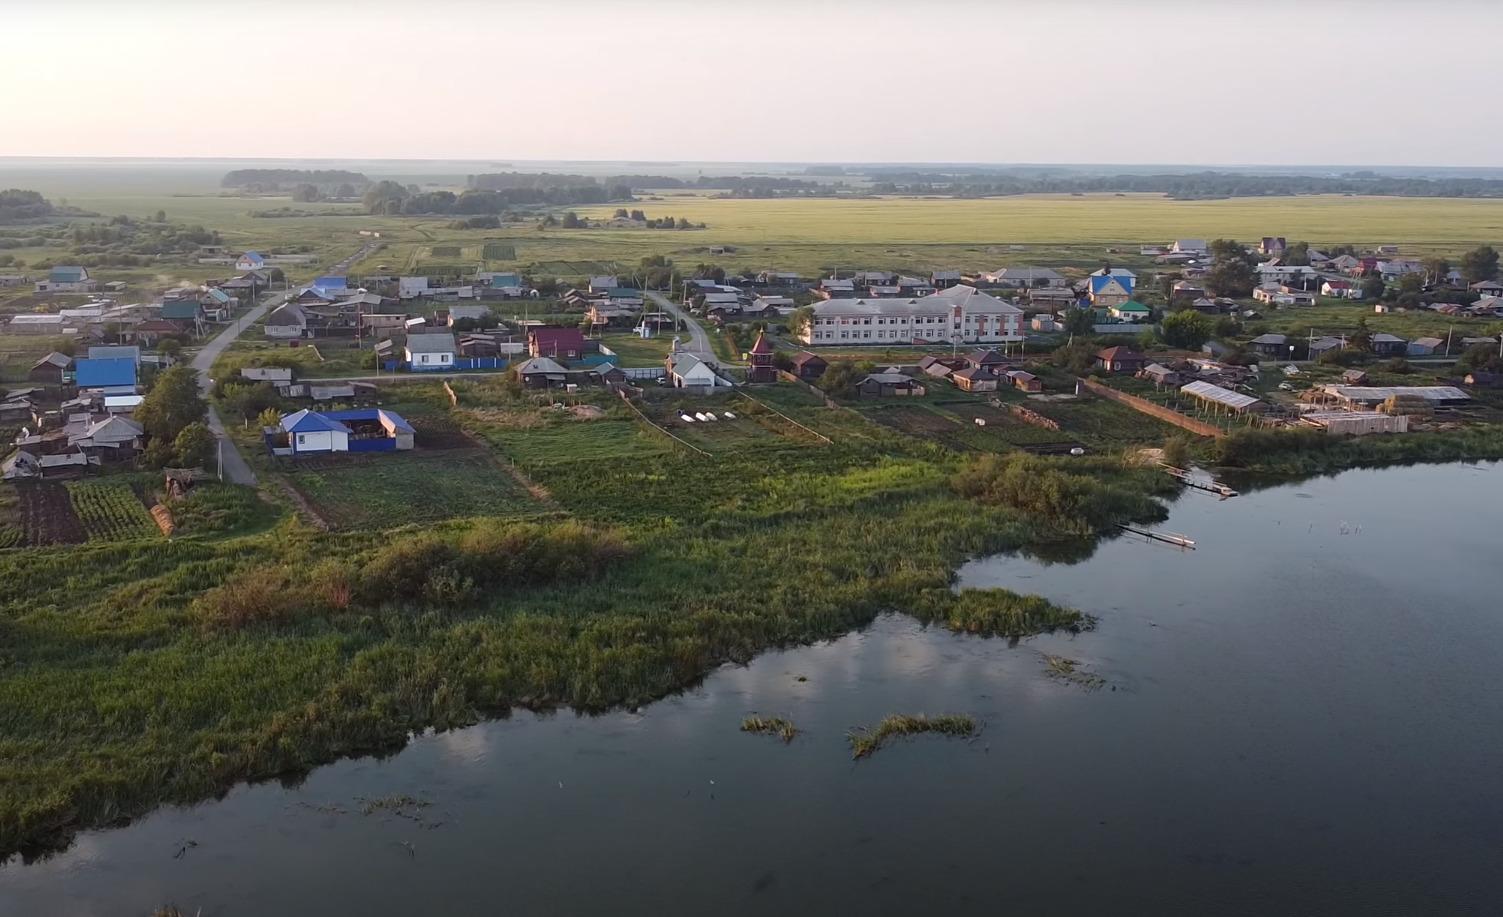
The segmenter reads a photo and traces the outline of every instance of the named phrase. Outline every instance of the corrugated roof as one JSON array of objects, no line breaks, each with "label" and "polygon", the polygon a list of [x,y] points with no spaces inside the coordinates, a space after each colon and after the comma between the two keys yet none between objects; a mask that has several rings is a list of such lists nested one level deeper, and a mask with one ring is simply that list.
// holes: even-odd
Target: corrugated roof
[{"label": "corrugated roof", "polygon": [[452,333],[443,332],[441,333],[432,333],[412,334],[407,337],[406,347],[409,352],[416,353],[453,353],[456,348],[455,339]]},{"label": "corrugated roof", "polygon": [[1235,410],[1243,410],[1259,402],[1257,398],[1217,386],[1205,381],[1195,381],[1182,386],[1181,391],[1199,398],[1226,406]]},{"label": "corrugated roof", "polygon": [[282,418],[282,428],[285,432],[294,433],[322,432],[326,431],[350,433],[349,429],[345,425],[322,414],[308,409],[304,409],[295,413],[287,415]]},{"label": "corrugated roof", "polygon": [[134,386],[137,380],[137,369],[136,362],[129,358],[111,358],[109,359],[89,359],[77,360],[75,368],[75,382],[79,388]]}]

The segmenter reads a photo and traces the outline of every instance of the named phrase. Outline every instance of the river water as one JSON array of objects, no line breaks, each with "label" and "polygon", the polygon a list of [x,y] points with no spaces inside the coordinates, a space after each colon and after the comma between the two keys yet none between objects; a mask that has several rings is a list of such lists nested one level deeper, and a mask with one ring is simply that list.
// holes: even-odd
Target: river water
[{"label": "river water", "polygon": [[[419,739],[391,758],[348,760],[317,770],[298,786],[240,786],[219,802],[162,809],[124,829],[85,833],[69,851],[36,864],[0,867],[0,914],[142,914],[165,902],[209,916],[280,914],[907,914],[1378,915],[1503,913],[1503,686],[1503,541],[1498,534],[1503,466],[1452,465],[1364,471],[1263,490],[1224,502],[1197,493],[1178,500],[1165,527],[1197,539],[1195,552],[1120,537],[1075,566],[996,556],[966,565],[963,583],[1036,592],[1100,615],[1096,632],[1009,642],[959,636],[891,614],[860,633],[716,671],[699,689],[632,713],[528,715]],[[967,712],[985,724],[978,739],[905,739],[853,763],[844,733],[893,712]],[[737,731],[749,712],[790,716],[804,731],[791,745]],[[1050,676],[1044,655],[1065,655],[1104,685]]]}]

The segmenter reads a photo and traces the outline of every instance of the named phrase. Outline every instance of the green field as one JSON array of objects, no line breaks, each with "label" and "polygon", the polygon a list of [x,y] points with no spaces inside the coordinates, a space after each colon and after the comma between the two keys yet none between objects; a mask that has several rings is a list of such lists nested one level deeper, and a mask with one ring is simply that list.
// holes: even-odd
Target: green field
[{"label": "green field", "polygon": [[288,481],[309,500],[318,514],[338,530],[392,527],[414,522],[428,522],[462,516],[513,516],[537,513],[544,509],[516,480],[502,470],[483,452],[472,450],[434,455],[416,451],[306,460],[292,463],[286,476]]}]

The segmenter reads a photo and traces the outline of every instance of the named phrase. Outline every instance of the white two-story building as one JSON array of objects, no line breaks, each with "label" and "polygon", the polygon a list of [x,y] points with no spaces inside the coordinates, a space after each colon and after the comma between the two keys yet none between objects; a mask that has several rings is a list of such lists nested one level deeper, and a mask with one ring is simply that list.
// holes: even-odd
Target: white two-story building
[{"label": "white two-story building", "polygon": [[801,333],[803,343],[813,346],[868,344],[954,343],[975,344],[1016,342],[1024,339],[1024,312],[1018,306],[965,285],[958,285],[924,297],[905,299],[833,299],[813,305],[813,314]]}]

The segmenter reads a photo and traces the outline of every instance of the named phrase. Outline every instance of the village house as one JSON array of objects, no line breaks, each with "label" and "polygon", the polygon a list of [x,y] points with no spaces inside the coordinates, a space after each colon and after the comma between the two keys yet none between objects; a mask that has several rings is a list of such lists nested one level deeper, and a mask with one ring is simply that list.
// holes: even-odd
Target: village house
[{"label": "village house", "polygon": [[1285,265],[1278,258],[1258,265],[1256,271],[1260,278],[1260,286],[1267,287],[1271,286],[1275,287],[1286,284],[1293,284],[1303,289],[1316,287],[1322,279],[1318,271],[1307,265]]},{"label": "village house", "polygon": [[55,351],[46,355],[32,365],[28,373],[28,381],[52,384],[59,384],[63,383],[73,367],[73,359],[69,356]]},{"label": "village house", "polygon": [[97,283],[90,276],[86,268],[79,266],[57,266],[50,269],[47,280],[36,282],[34,289],[36,293],[87,293],[96,291]]},{"label": "village house", "polygon": [[1146,306],[1134,300],[1129,300],[1122,303],[1112,305],[1108,309],[1108,313],[1111,318],[1120,322],[1134,323],[1149,321],[1152,316],[1151,310]]},{"label": "village house", "polygon": [[928,377],[939,379],[947,379],[955,372],[968,366],[963,358],[926,355],[917,363],[917,368]]},{"label": "village house", "polygon": [[264,321],[264,333],[271,338],[299,338],[304,337],[308,328],[308,318],[302,307],[294,303],[287,303],[272,311]]},{"label": "village house", "polygon": [[58,314],[23,313],[12,316],[6,326],[6,330],[12,334],[59,335],[65,332],[65,318]]},{"label": "village house", "polygon": [[1124,346],[1113,346],[1097,352],[1095,363],[1096,367],[1111,373],[1123,373],[1134,374],[1141,370],[1148,361],[1142,354]]},{"label": "village house", "polygon": [[1473,283],[1468,287],[1469,291],[1477,294],[1481,297],[1503,297],[1503,280],[1484,280]]},{"label": "village house", "polygon": [[856,384],[856,389],[859,396],[864,398],[877,397],[923,396],[926,391],[925,387],[915,379],[901,372],[895,367],[890,367],[884,370],[869,374]]},{"label": "village house", "polygon": [[988,369],[977,367],[970,367],[952,373],[949,378],[960,390],[974,393],[998,391],[999,378]]},{"label": "village house", "polygon": [[1320,294],[1327,297],[1357,300],[1361,299],[1363,295],[1360,285],[1347,280],[1326,280],[1320,288]]},{"label": "village house", "polygon": [[558,360],[574,360],[581,359],[587,351],[592,352],[598,350],[598,345],[587,342],[582,332],[576,328],[558,328],[545,326],[530,329],[527,334],[528,352],[530,356],[548,356]]},{"label": "village house", "polygon": [[307,409],[283,416],[279,431],[286,436],[288,453],[292,455],[409,450],[415,446],[415,431],[399,414],[378,407],[322,413]]},{"label": "village house", "polygon": [[710,392],[717,388],[732,388],[732,383],[720,376],[715,365],[693,354],[680,350],[674,350],[665,357],[665,364],[669,380],[673,387],[701,392]]},{"label": "village house", "polygon": [[1207,293],[1204,287],[1187,280],[1178,280],[1171,285],[1170,298],[1183,298],[1196,299],[1204,297]]},{"label": "village house", "polygon": [[793,372],[800,380],[811,382],[821,377],[828,367],[828,362],[822,357],[809,351],[801,351],[792,358]]},{"label": "village house", "polygon": [[930,282],[937,291],[962,283],[962,272],[958,270],[936,270],[931,273]]},{"label": "village house", "polygon": [[1207,255],[1209,251],[1209,247],[1204,239],[1179,239],[1174,242],[1170,249],[1171,253],[1188,255],[1199,257]]},{"label": "village house", "polygon": [[1447,344],[1443,339],[1436,337],[1419,337],[1409,342],[1406,353],[1410,356],[1430,356],[1444,353]]},{"label": "village house", "polygon": [[1120,268],[1103,268],[1087,277],[1087,292],[1090,302],[1098,308],[1105,308],[1126,303],[1131,299],[1136,283],[1136,277],[1131,271]]},{"label": "village house", "polygon": [[994,374],[1000,372],[1009,361],[1006,355],[994,348],[983,348],[971,352],[963,358],[963,365],[968,367],[981,369]]},{"label": "village house", "polygon": [[243,367],[240,371],[240,376],[248,381],[278,383],[290,383],[293,379],[293,369],[288,367],[263,366],[265,367]]},{"label": "village house", "polygon": [[1017,289],[1052,288],[1059,288],[1067,285],[1066,279],[1061,275],[1052,269],[1026,266],[1004,268],[983,274],[981,280],[997,286]]},{"label": "village house", "polygon": [[428,333],[408,334],[403,353],[409,368],[416,371],[429,371],[453,369],[456,357],[456,345],[454,335],[448,332],[432,332]]},{"label": "village house", "polygon": [[1374,354],[1382,356],[1401,356],[1407,353],[1409,344],[1406,339],[1390,334],[1381,332],[1370,335],[1370,348]]},{"label": "village house", "polygon": [[76,361],[74,370],[75,384],[80,391],[90,390],[103,395],[134,395],[137,391],[137,362],[127,357],[108,359],[82,359]]},{"label": "village house", "polygon": [[0,288],[10,288],[24,286],[30,282],[30,276],[23,274],[0,274]]},{"label": "village house", "polygon": [[1307,354],[1310,359],[1318,359],[1322,354],[1344,348],[1345,344],[1343,339],[1331,336],[1324,336],[1310,341],[1307,348]]},{"label": "village house", "polygon": [[1024,338],[1023,310],[1011,303],[991,296],[967,285],[958,285],[922,298],[884,300],[854,299],[831,300],[813,305],[813,314],[801,332],[801,342],[810,345],[833,345],[856,342],[913,343],[918,342],[998,343],[1020,341]]},{"label": "village house", "polygon": [[1173,368],[1157,363],[1151,363],[1142,369],[1138,377],[1153,382],[1157,388],[1178,387],[1190,381],[1190,376]]},{"label": "village house", "polygon": [[518,377],[526,388],[545,388],[560,387],[567,384],[570,376],[568,368],[548,357],[533,357],[518,363],[515,367]]},{"label": "village house", "polygon": [[1287,242],[1285,237],[1262,237],[1258,250],[1259,254],[1269,257],[1278,257],[1283,255],[1287,248]]},{"label": "village house", "polygon": [[856,293],[856,285],[852,280],[835,278],[822,278],[815,292],[819,296],[825,299],[846,298],[854,297]]},{"label": "village house", "polygon": [[1277,333],[1267,333],[1251,339],[1248,343],[1249,349],[1263,356],[1274,358],[1287,358],[1289,354],[1288,339],[1286,335]]},{"label": "village house", "polygon": [[1043,391],[1042,382],[1035,374],[1022,370],[1008,370],[1005,374],[1015,389],[1028,393],[1039,393]]}]

